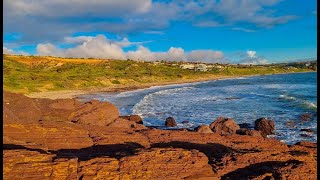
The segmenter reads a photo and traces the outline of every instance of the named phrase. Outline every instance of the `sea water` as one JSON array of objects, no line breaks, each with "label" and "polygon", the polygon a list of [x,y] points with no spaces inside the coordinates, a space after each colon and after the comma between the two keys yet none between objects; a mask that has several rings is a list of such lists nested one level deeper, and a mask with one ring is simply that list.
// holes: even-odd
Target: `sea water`
[{"label": "sea water", "polygon": [[[172,117],[176,119],[179,128],[193,128],[202,124],[209,124],[218,117],[221,116],[232,118],[238,123],[248,123],[254,126],[254,121],[259,118],[264,117],[274,120],[276,129],[274,137],[288,144],[293,144],[299,141],[309,141],[316,142],[317,138],[317,87],[316,72],[300,73],[256,76],[226,79],[176,85],[156,86],[150,88],[117,93],[103,93],[87,95],[80,98],[85,99],[96,99],[113,103],[119,108],[121,115],[125,115],[136,114],[142,117],[146,126],[158,126],[163,129],[166,117]],[[300,116],[307,113],[313,115],[309,121],[300,120]],[[305,132],[300,130],[303,129],[310,129],[315,132]],[[290,121],[293,126],[286,125]],[[184,121],[188,121],[188,123],[181,123]]]}]

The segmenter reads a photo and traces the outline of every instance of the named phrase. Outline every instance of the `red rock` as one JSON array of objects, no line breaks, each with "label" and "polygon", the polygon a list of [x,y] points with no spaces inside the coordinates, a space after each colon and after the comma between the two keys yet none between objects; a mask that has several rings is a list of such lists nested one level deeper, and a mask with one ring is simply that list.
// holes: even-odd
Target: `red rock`
[{"label": "red rock", "polygon": [[304,114],[303,114],[300,116],[300,120],[303,121],[310,121],[312,117],[312,114],[306,113]]},{"label": "red rock", "polygon": [[241,128],[237,130],[236,133],[236,134],[243,135],[247,135],[257,137],[262,137],[261,133],[260,132],[255,130],[251,130],[247,128]]},{"label": "red rock", "polygon": [[262,136],[265,137],[267,137],[267,135],[273,134],[273,133],[275,129],[275,125],[273,120],[269,120],[265,118],[260,118],[255,121],[255,125],[254,129],[260,131]]},{"label": "red rock", "polygon": [[213,132],[208,125],[201,125],[195,128],[195,132],[204,133],[213,133]]},{"label": "red rock", "polygon": [[239,125],[232,119],[230,118],[219,117],[214,121],[212,122],[209,126],[214,133],[218,133],[222,135],[233,134],[237,133],[236,132],[236,130],[240,129]]},{"label": "red rock", "polygon": [[71,121],[79,124],[90,125],[96,125],[105,126],[111,123],[116,119],[119,117],[119,112],[117,108],[117,107],[110,103],[106,102],[100,102],[96,100],[92,100],[81,105],[73,112],[69,118]]},{"label": "red rock", "polygon": [[42,114],[41,110],[37,103],[32,99],[25,96],[21,94],[10,93],[8,92],[4,92],[3,94],[4,98],[3,103],[3,117],[4,123],[16,122],[31,123],[36,122],[41,118]]},{"label": "red rock", "polygon": [[120,116],[120,118],[126,119],[130,121],[132,121],[139,124],[143,124],[143,122],[142,118],[138,115],[131,115],[129,116]]},{"label": "red rock", "polygon": [[141,151],[136,155],[122,158],[120,161],[121,162],[120,171],[121,171],[120,178],[123,179],[185,179],[192,178],[196,179],[200,177],[210,179],[215,175],[208,164],[208,158],[202,153],[196,150],[192,151],[185,150],[180,148],[153,148],[155,149]]},{"label": "red rock", "polygon": [[172,117],[168,117],[167,119],[166,117],[165,126],[170,127],[178,126],[177,125],[177,124],[174,118]]},{"label": "red rock", "polygon": [[[106,126],[71,123],[67,118],[80,109],[84,111],[84,106],[89,106],[79,102],[71,100],[56,101],[43,99],[23,98],[26,102],[34,104],[29,108],[24,104],[19,102],[20,95],[11,94],[10,96],[5,96],[4,102],[9,102],[6,106],[3,127],[3,173],[4,179],[205,179],[261,179],[317,179],[317,143],[302,142],[289,146],[277,140],[260,137],[231,134],[227,136],[221,136],[217,133],[201,133],[188,131],[152,129],[125,119],[117,118]],[[91,113],[90,109],[95,112],[95,107],[101,110],[105,103],[98,102],[92,105],[85,112]],[[30,110],[38,108],[38,110],[31,113],[22,110],[19,113],[17,108]],[[245,130],[244,133],[257,132],[253,130]],[[29,120],[24,121],[24,118],[30,118]]]},{"label": "red rock", "polygon": [[132,128],[137,129],[147,129],[146,127],[140,124],[138,124],[132,121],[130,121],[126,119],[121,118],[117,118],[115,121],[108,125],[108,127],[119,128],[119,130],[122,129],[128,129]]}]

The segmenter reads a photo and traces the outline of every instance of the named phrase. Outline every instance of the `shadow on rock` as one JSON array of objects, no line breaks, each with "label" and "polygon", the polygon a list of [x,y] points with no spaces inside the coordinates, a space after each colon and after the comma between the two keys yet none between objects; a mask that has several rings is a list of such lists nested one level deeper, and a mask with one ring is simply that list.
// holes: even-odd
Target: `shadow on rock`
[{"label": "shadow on rock", "polygon": [[41,149],[34,149],[26,147],[20,145],[8,144],[3,144],[4,150],[14,150],[23,149],[32,151],[36,151],[42,154],[53,154],[57,155],[53,158],[53,162],[55,159],[64,158],[69,158],[67,159],[77,158],[81,161],[84,161],[92,159],[98,157],[106,157],[104,156],[115,158],[119,160],[120,158],[128,156],[131,156],[138,152],[138,149],[144,148],[143,146],[137,143],[131,142],[127,142],[129,143],[121,144],[97,145],[95,145],[90,147],[78,149],[63,149],[55,151],[49,150],[48,152]]},{"label": "shadow on rock", "polygon": [[21,145],[9,144],[3,144],[3,150],[15,150],[24,149],[26,150],[39,152],[41,154],[50,154],[46,151],[41,149],[35,149],[26,147]]},{"label": "shadow on rock", "polygon": [[236,170],[226,174],[221,177],[222,180],[236,179],[241,180],[251,179],[265,174],[270,173],[272,174],[271,180],[273,176],[274,179],[281,179],[281,175],[277,170],[283,167],[290,166],[292,166],[292,168],[295,168],[299,166],[303,162],[296,160],[290,160],[285,162],[277,161],[271,161],[260,163],[250,165],[243,168],[240,168]]},{"label": "shadow on rock", "polygon": [[177,141],[171,141],[173,142],[163,143],[155,143],[150,146],[153,148],[165,148],[169,147],[176,148],[181,148],[187,150],[192,150],[194,149],[199,151],[203,153],[207,156],[209,160],[209,164],[214,165],[222,165],[221,163],[221,159],[225,156],[246,153],[257,152],[260,150],[238,150],[216,143],[198,144],[194,143]]}]

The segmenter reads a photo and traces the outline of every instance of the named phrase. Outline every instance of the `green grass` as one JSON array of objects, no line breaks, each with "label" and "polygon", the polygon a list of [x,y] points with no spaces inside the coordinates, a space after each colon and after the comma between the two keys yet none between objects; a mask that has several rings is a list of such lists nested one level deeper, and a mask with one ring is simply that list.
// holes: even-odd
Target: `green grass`
[{"label": "green grass", "polygon": [[[224,69],[215,69],[205,72],[196,72],[192,70],[185,70],[181,69],[177,66],[170,66],[162,64],[154,65],[151,63],[143,62],[137,62],[129,60],[122,60],[102,61],[98,63],[80,63],[66,62],[61,66],[52,65],[50,60],[35,64],[22,63],[17,57],[11,56],[3,56],[3,88],[8,91],[26,93],[38,92],[46,90],[50,91],[80,89],[89,89],[93,87],[97,88],[104,87],[114,87],[122,85],[133,85],[149,83],[168,82],[173,82],[182,79],[195,80],[200,78],[218,76],[237,76],[244,75],[267,74],[283,73],[290,72],[298,72],[311,71],[308,69],[300,68],[289,70],[281,66],[272,67],[254,66],[246,68],[229,67]],[[32,62],[36,62],[39,57],[30,57]],[[85,62],[89,62],[91,60],[82,60]],[[46,60],[45,58],[41,58],[41,60]]]}]

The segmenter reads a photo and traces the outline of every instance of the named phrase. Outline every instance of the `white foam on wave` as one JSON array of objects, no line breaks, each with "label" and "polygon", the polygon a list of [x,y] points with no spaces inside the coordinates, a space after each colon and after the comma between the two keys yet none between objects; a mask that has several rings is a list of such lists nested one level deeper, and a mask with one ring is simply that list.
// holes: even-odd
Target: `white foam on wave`
[{"label": "white foam on wave", "polygon": [[[140,101],[134,106],[132,110],[133,114],[135,114],[143,116],[144,113],[145,115],[144,111],[148,110],[148,114],[153,114],[157,113],[158,110],[154,108],[156,108],[156,106],[153,106],[154,99],[159,97],[160,96],[164,96],[169,95],[180,92],[187,91],[195,88],[193,87],[180,87],[182,88],[177,88],[161,90],[147,95]],[[160,108],[164,108],[162,107],[157,107]]]},{"label": "white foam on wave", "polygon": [[292,96],[284,95],[280,95],[279,97],[284,99],[291,100],[296,100],[296,98]]},{"label": "white foam on wave", "polygon": [[310,108],[317,108],[317,104],[312,102],[304,101],[304,103],[303,104]]}]

